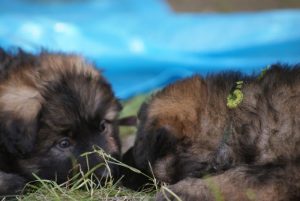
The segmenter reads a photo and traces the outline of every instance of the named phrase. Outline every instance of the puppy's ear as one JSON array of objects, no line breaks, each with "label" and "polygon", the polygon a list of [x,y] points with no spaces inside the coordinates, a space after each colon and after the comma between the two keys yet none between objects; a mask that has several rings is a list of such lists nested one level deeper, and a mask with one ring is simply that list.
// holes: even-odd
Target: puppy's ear
[{"label": "puppy's ear", "polygon": [[155,131],[155,132],[150,135],[147,136],[151,152],[149,156],[152,160],[155,160],[161,158],[170,153],[174,153],[177,140],[177,139],[168,129],[164,128],[160,128],[156,130]]},{"label": "puppy's ear", "polygon": [[5,117],[0,119],[1,123],[0,124],[1,142],[9,153],[21,158],[26,157],[27,154],[31,152],[35,143],[35,141],[37,130],[37,123],[35,119],[28,122],[25,121],[21,119],[15,119],[11,117],[8,117],[11,115],[7,115],[5,121],[4,119]]},{"label": "puppy's ear", "polygon": [[37,90],[30,88],[21,87],[17,88],[3,88],[0,98],[0,144],[5,147],[7,152],[14,155],[18,157],[24,157],[31,152],[34,146],[37,132],[38,128],[38,117],[40,112],[41,106],[41,97]]},{"label": "puppy's ear", "polygon": [[164,128],[160,128],[156,129],[150,130],[144,133],[138,132],[137,139],[136,139],[133,151],[134,157],[137,167],[144,169],[148,169],[149,167],[149,161],[153,166],[153,163],[157,160],[171,153],[174,153],[176,148],[177,139],[168,129]]}]

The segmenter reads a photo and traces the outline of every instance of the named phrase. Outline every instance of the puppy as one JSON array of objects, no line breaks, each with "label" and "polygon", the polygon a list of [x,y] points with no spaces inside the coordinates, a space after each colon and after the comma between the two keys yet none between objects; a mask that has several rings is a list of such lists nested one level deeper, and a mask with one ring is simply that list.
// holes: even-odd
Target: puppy
[{"label": "puppy", "polygon": [[[88,160],[80,155],[86,152],[91,152],[98,146],[113,157],[120,158],[120,143],[116,118],[121,107],[114,95],[110,85],[98,71],[89,63],[79,56],[43,52],[38,55],[33,55],[20,51],[13,54],[0,49],[0,195],[5,195],[19,193],[23,188],[25,183],[34,179],[32,173],[43,179],[55,180],[59,183],[65,182],[74,168],[74,162],[80,166],[81,170],[85,172],[99,164],[103,163],[103,158],[96,154],[89,155]],[[99,179],[108,176],[108,172],[105,167],[97,168],[94,173]],[[110,168],[113,175],[118,173],[118,168],[112,165]]]},{"label": "puppy", "polygon": [[[231,201],[257,200],[272,201],[300,199],[300,145],[300,65],[288,68],[280,65],[274,65],[261,76],[245,76],[239,73],[230,72],[207,76],[206,78],[195,76],[172,84],[157,93],[147,102],[142,105],[138,116],[139,122],[136,140],[131,152],[136,167],[150,174],[149,162],[151,166],[155,177],[161,181],[171,184],[169,188],[183,200],[196,201],[201,200],[210,201],[219,199]],[[177,200],[174,196],[166,191],[157,195],[156,200]]]}]

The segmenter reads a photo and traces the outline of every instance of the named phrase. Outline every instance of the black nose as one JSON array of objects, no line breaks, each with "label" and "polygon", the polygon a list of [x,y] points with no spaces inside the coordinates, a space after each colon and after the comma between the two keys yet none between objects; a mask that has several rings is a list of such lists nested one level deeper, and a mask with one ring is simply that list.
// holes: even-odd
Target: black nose
[{"label": "black nose", "polygon": [[117,181],[117,180],[120,176],[120,167],[119,166],[114,164],[110,164],[109,167],[111,171],[111,174],[113,181]]},{"label": "black nose", "polygon": [[108,161],[108,164],[111,172],[111,174],[113,178],[113,180],[115,180],[116,181],[120,174],[120,166],[116,164],[113,164],[109,162],[111,160],[113,161],[115,159],[119,161],[120,161],[120,153],[113,153],[109,155],[113,158]]},{"label": "black nose", "polygon": [[[95,169],[93,172],[94,176],[98,179],[97,180],[105,181],[109,180],[116,181],[119,177],[119,166],[116,164],[111,163],[110,161],[114,160],[110,158],[109,158],[105,161],[99,154],[95,153],[88,155],[88,166],[85,167],[85,168],[84,172],[88,172],[90,170]],[[117,159],[119,158],[119,154],[112,154],[111,157],[113,157]],[[89,167],[89,170],[86,169],[88,167]],[[83,162],[84,164],[83,160],[81,163]],[[85,165],[83,164],[82,164],[83,166]]]},{"label": "black nose", "polygon": [[111,156],[111,157],[115,159],[120,160],[120,154],[118,153],[113,153],[109,155]]},{"label": "black nose", "polygon": [[118,178],[119,173],[119,169],[118,166],[114,165],[104,165],[106,166],[102,166],[98,168],[93,172],[95,176],[99,179],[103,179],[110,178],[115,179],[113,178]]},{"label": "black nose", "polygon": [[[119,174],[122,178],[122,185],[133,190],[139,191],[137,190],[142,190],[145,185],[150,182],[149,178],[148,178],[142,174],[139,174],[134,172],[126,167],[120,167],[120,174]],[[133,154],[133,148],[131,148],[123,155],[122,159],[122,162],[127,165],[134,168],[138,169],[135,163],[134,157]],[[139,170],[146,173],[148,173],[148,171],[143,170]]]}]

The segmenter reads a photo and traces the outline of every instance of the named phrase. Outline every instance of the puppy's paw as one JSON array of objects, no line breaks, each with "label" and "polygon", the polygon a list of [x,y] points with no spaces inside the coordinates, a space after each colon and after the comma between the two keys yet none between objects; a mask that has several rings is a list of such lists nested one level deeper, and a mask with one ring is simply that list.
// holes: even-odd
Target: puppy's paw
[{"label": "puppy's paw", "polygon": [[161,192],[159,192],[156,196],[156,201],[167,201],[171,200],[172,201],[211,201],[215,200],[214,197],[209,188],[201,179],[195,179],[189,178],[181,181],[173,185],[162,187]]},{"label": "puppy's paw", "polygon": [[24,178],[14,174],[10,174],[2,172],[0,172],[0,195],[16,195],[21,193],[24,188],[26,184],[26,180]]}]

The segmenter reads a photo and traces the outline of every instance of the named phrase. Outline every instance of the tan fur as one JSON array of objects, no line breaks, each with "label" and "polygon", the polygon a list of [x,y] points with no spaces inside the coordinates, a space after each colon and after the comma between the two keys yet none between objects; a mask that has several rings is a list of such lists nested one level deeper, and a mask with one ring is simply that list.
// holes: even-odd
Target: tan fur
[{"label": "tan fur", "polygon": [[18,117],[26,119],[31,120],[35,118],[41,107],[41,103],[42,99],[41,96],[37,90],[25,86],[21,87],[17,87],[19,88],[13,87],[2,87],[2,89],[0,92],[1,96],[0,97],[0,104],[3,112],[10,112],[14,113]]},{"label": "tan fur", "polygon": [[17,118],[18,117],[26,119],[31,120],[36,117],[37,114],[40,109],[43,99],[38,89],[39,75],[35,72],[28,66],[24,66],[22,70],[18,71],[14,71],[9,75],[8,79],[0,83],[0,107],[2,111],[11,112],[15,114]]},{"label": "tan fur", "polygon": [[173,130],[178,136],[176,137],[182,137],[186,135],[195,135],[194,131],[196,128],[195,122],[199,122],[199,113],[204,109],[198,106],[200,106],[199,102],[205,104],[206,99],[204,83],[196,76],[191,79],[182,81],[175,86],[171,85],[162,92],[164,93],[159,92],[155,98],[151,103],[149,107],[149,119],[157,119],[158,123],[157,127],[166,127]]},{"label": "tan fur", "polygon": [[154,165],[153,170],[154,175],[155,175],[163,181],[168,183],[172,183],[171,182],[170,178],[167,173],[165,172],[172,171],[172,168],[170,167],[174,161],[174,158],[170,155],[165,157],[161,159],[160,160],[160,161]]},{"label": "tan fur", "polygon": [[119,112],[118,111],[119,109],[115,107],[112,107],[108,108],[108,109],[106,113],[105,118],[105,119],[110,121],[116,118],[117,117]]},{"label": "tan fur", "polygon": [[63,56],[59,54],[42,54],[41,57],[41,78],[45,80],[46,81],[56,80],[58,75],[59,76],[68,72],[74,72],[77,74],[89,75],[93,78],[98,79],[99,77],[99,72],[95,70],[92,66],[81,57],[76,55],[73,55]]},{"label": "tan fur", "polygon": [[[4,111],[13,111],[18,116],[25,118],[34,118],[40,108],[43,99],[39,90],[43,88],[43,84],[46,85],[51,81],[59,79],[59,76],[69,72],[75,72],[78,74],[90,75],[94,79],[99,79],[99,73],[89,64],[81,57],[73,55],[64,56],[59,54],[45,54],[45,53],[41,55],[41,67],[38,72],[30,68],[30,66],[25,66],[19,71],[15,70],[9,75],[8,79],[1,83],[0,84],[0,107],[2,107]],[[100,100],[100,96],[98,99]]]}]

